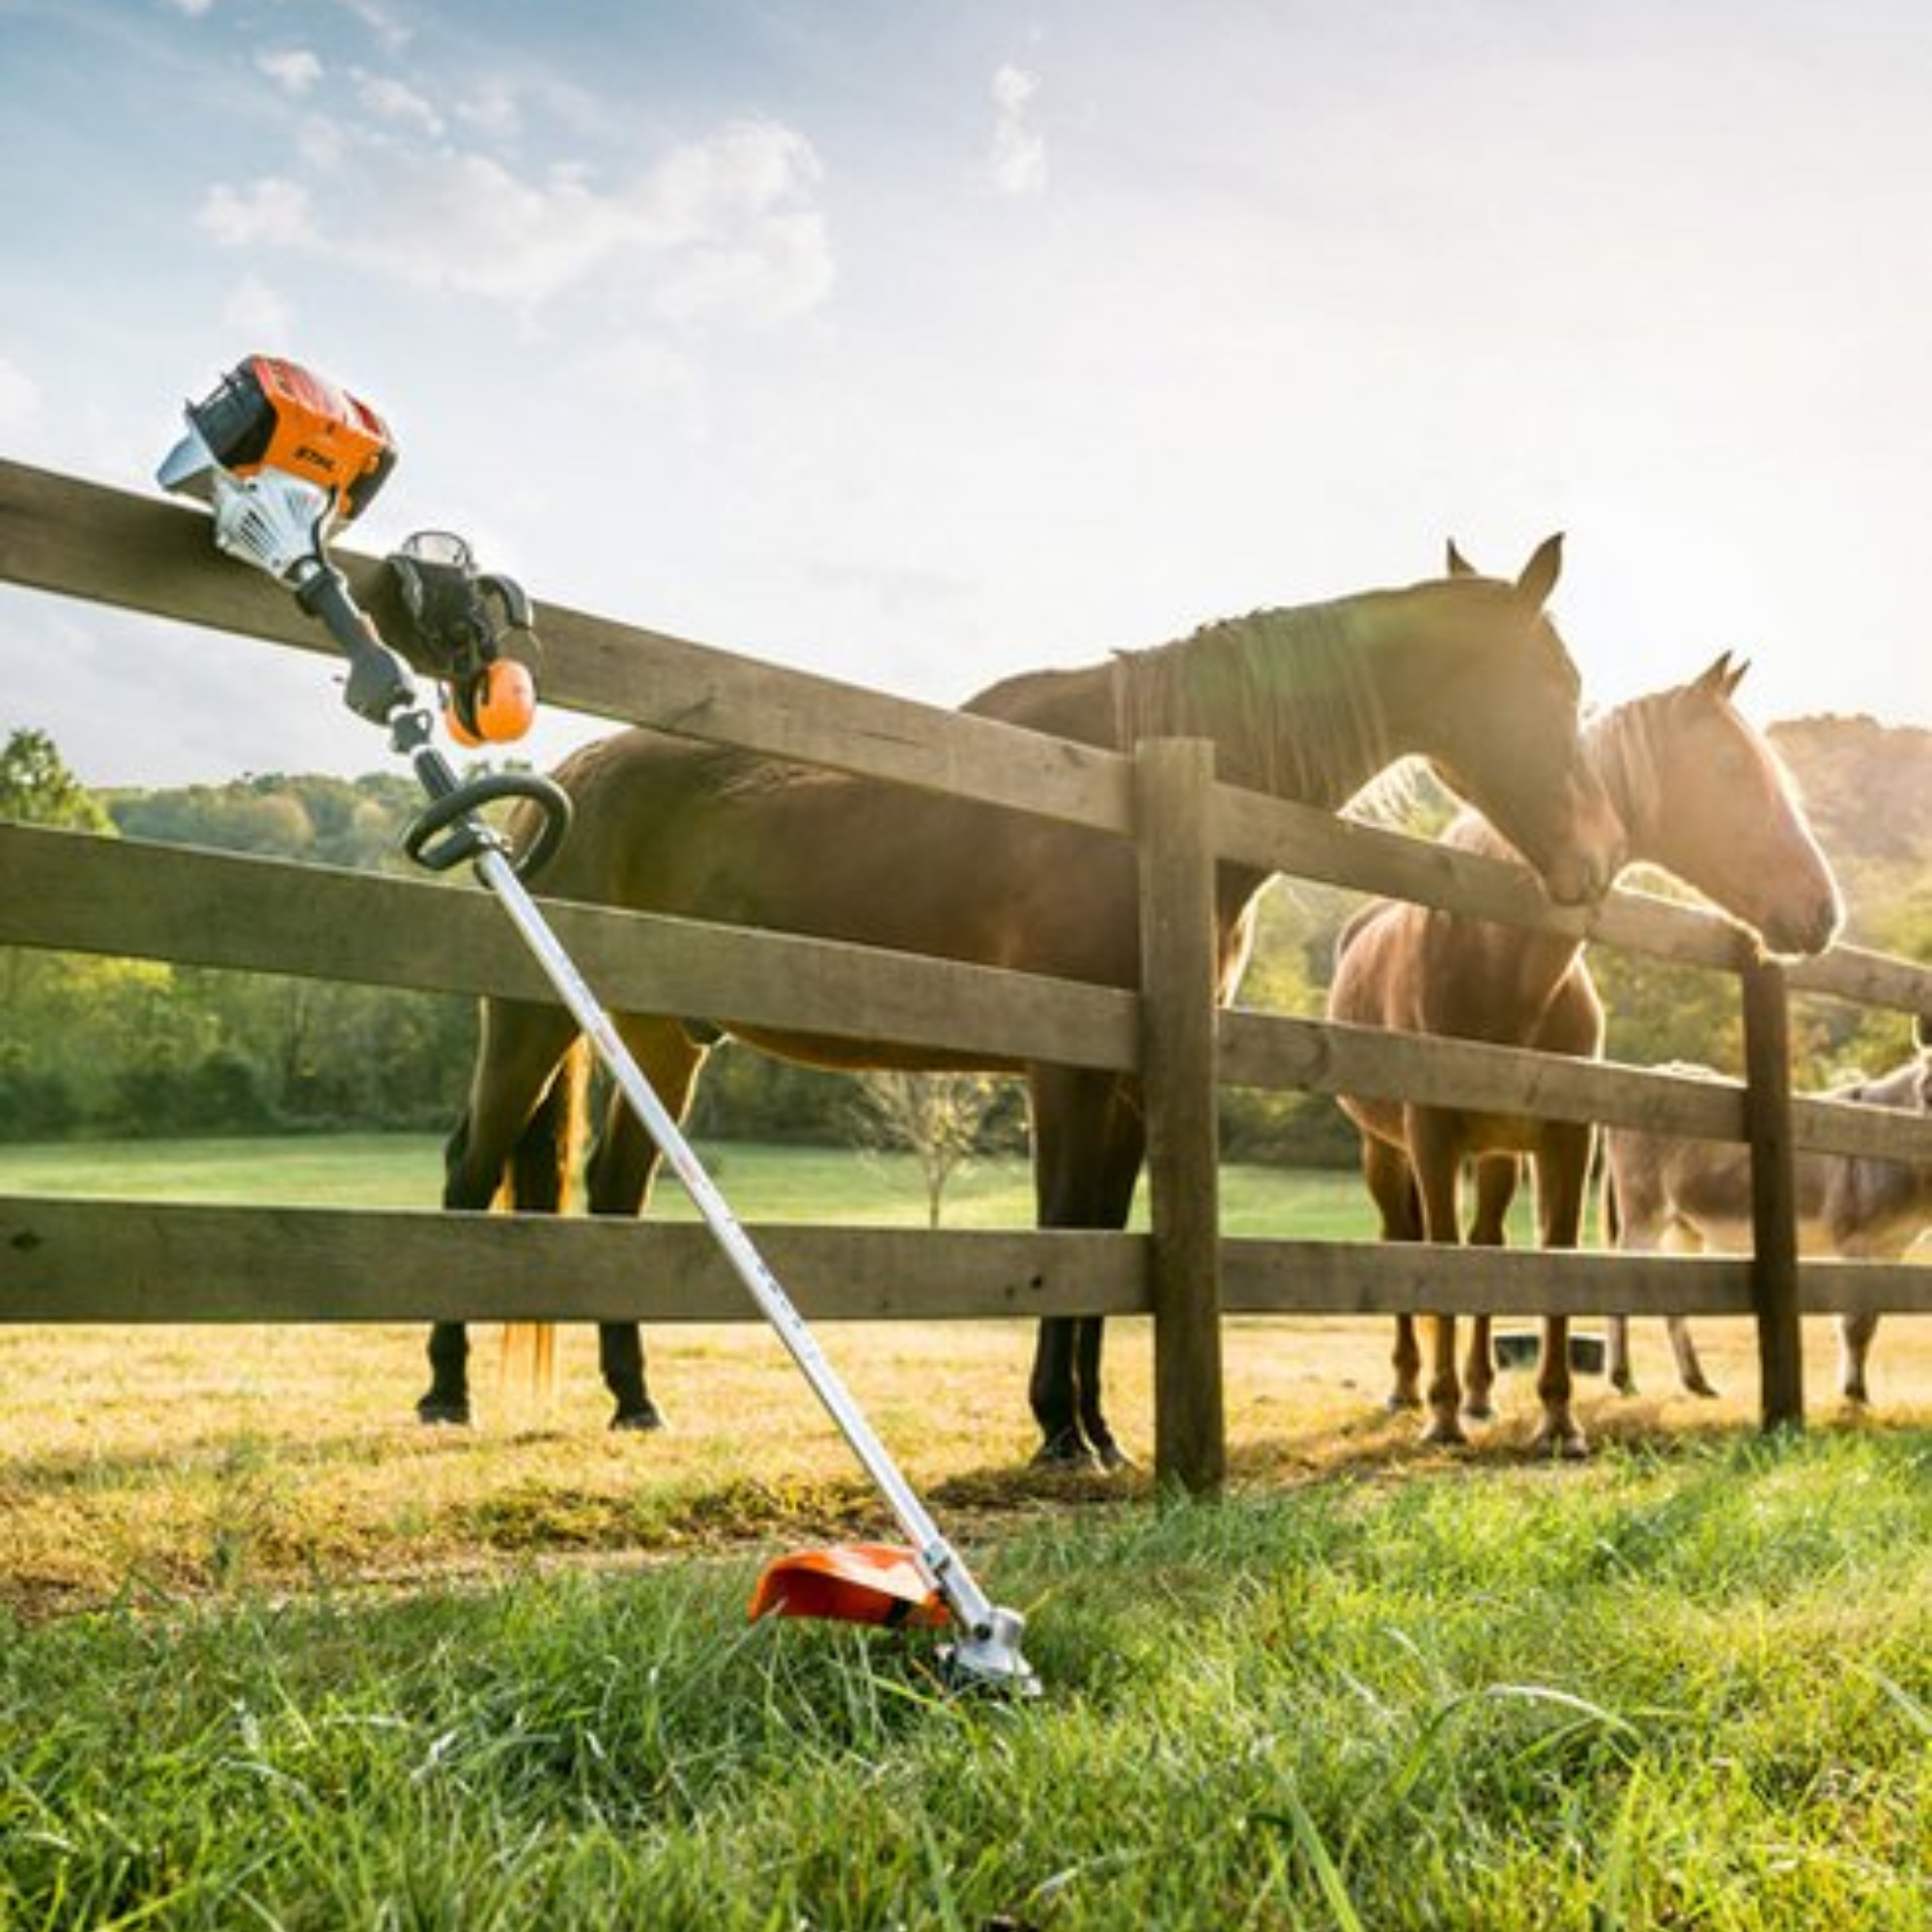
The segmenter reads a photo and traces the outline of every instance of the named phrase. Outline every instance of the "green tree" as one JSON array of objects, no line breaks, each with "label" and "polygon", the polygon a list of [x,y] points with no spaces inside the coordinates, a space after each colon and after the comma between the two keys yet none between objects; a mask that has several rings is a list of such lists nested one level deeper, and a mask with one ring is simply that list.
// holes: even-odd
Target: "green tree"
[{"label": "green tree", "polygon": [[108,813],[67,766],[49,734],[35,727],[16,728],[0,751],[0,818],[36,825],[106,833],[113,829]]},{"label": "green tree", "polygon": [[[20,948],[0,948],[0,1137],[32,1138],[64,1134],[83,1119],[102,1081],[101,1033],[138,1031],[156,983],[166,979],[166,969]],[[35,727],[14,729],[0,753],[0,818],[37,826],[113,837],[114,826],[102,805],[70,770],[50,735]]]}]

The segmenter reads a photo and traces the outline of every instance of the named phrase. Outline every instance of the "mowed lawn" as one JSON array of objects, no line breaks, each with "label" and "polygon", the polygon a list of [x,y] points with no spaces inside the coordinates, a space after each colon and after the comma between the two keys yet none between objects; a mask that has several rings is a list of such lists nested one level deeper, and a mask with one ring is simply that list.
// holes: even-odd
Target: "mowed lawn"
[{"label": "mowed lawn", "polygon": [[[1385,1324],[1281,1320],[1230,1324],[1231,1496],[1213,1507],[1155,1497],[1146,1480],[1030,1475],[1029,1330],[1014,1322],[827,1326],[820,1339],[997,1596],[1024,1610],[1046,1694],[1023,1709],[940,1695],[928,1643],[812,1625],[748,1626],[743,1611],[759,1561],[779,1548],[892,1529],[776,1342],[754,1323],[665,1328],[650,1337],[663,1435],[611,1435],[589,1333],[567,1331],[552,1401],[501,1384],[496,1329],[476,1331],[477,1428],[420,1430],[421,1333],[406,1327],[0,1331],[0,1926],[1414,1927],[1932,1926],[1932,1351],[1924,1321],[1888,1321],[1875,1352],[1876,1418],[1836,1415],[1828,1323],[1807,1337],[1815,1426],[1797,1441],[1756,1436],[1749,1327],[1703,1324],[1721,1402],[1675,1395],[1661,1336],[1641,1328],[1636,1401],[1585,1384],[1593,1462],[1560,1468],[1529,1457],[1530,1391],[1505,1377],[1502,1418],[1460,1457],[1417,1448],[1412,1419],[1384,1417]],[[0,1151],[0,1189],[418,1206],[437,1196],[435,1143],[375,1137]],[[904,1171],[848,1153],[707,1149],[746,1219],[919,1220],[919,1192]],[[1231,1228],[1348,1238],[1370,1229],[1352,1178],[1230,1170]],[[1147,1324],[1110,1330],[1110,1406],[1128,1443],[1151,1447]],[[948,1213],[952,1225],[1026,1225],[1027,1179],[1009,1166],[966,1176]]]}]

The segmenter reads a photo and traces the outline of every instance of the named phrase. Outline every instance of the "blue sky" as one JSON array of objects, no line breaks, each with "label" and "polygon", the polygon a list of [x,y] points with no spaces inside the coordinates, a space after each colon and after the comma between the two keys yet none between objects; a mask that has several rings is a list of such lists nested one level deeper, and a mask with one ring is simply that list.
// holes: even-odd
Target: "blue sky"
[{"label": "blue sky", "polygon": [[[1556,609],[1594,696],[1608,703],[1695,672],[1721,647],[1753,657],[1746,707],[1761,721],[1826,709],[1932,725],[1923,559],[1932,519],[1932,10],[1903,1],[1415,0],[1415,4],[711,0],[685,6],[375,0],[0,0],[0,450],[146,490],[183,401],[250,350],[292,354],[368,396],[396,426],[403,465],[354,541],[379,550],[419,525],[458,527],[538,595],[945,703],[1024,665],[1081,662],[1229,613],[1432,575],[1452,533],[1484,567],[1512,572],[1550,528],[1570,533]],[[380,768],[381,741],[342,713],[317,660],[0,591],[0,728],[45,727],[90,782],[160,783],[263,770]],[[535,749],[547,756],[583,728],[555,718]]]}]

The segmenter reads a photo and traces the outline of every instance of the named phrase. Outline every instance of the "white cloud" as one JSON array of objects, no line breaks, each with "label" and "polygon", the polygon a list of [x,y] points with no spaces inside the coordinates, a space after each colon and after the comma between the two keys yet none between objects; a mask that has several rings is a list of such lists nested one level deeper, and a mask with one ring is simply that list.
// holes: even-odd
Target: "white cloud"
[{"label": "white cloud", "polygon": [[8,357],[0,355],[0,433],[15,434],[24,429],[37,413],[41,397],[39,384]]},{"label": "white cloud", "polygon": [[513,171],[492,156],[411,139],[409,132],[323,123],[329,139],[302,138],[317,171],[312,186],[274,176],[242,189],[220,183],[204,198],[198,224],[222,245],[296,248],[405,285],[477,296],[532,308],[600,274],[619,274],[638,304],[672,322],[766,322],[800,313],[822,299],[833,282],[833,256],[817,193],[822,170],[807,140],[768,119],[730,122],[707,138],[678,146],[629,186],[606,190],[582,168],[558,165],[538,176]]},{"label": "white cloud", "polygon": [[291,304],[279,291],[252,274],[244,277],[231,292],[221,313],[223,326],[246,336],[254,350],[276,352],[288,349],[294,337],[294,316]]},{"label": "white cloud", "polygon": [[357,77],[357,94],[364,106],[380,119],[408,130],[433,137],[441,133],[443,124],[440,116],[429,100],[405,83],[394,78],[364,73]]},{"label": "white cloud", "polygon": [[321,59],[311,49],[298,47],[263,52],[256,57],[256,68],[293,97],[299,97],[307,93],[323,77],[325,70]]},{"label": "white cloud", "polygon": [[303,116],[296,135],[296,148],[302,160],[315,169],[325,172],[335,169],[341,162],[348,143],[343,125],[324,113],[310,113]]},{"label": "white cloud", "polygon": [[387,52],[394,53],[407,46],[413,37],[413,29],[399,19],[379,0],[336,0],[336,4],[363,26]]},{"label": "white cloud", "polygon": [[310,198],[304,186],[284,178],[270,176],[242,190],[218,183],[207,194],[197,216],[198,224],[224,246],[249,246],[257,243],[286,247],[304,244],[312,240]]},{"label": "white cloud", "polygon": [[1027,111],[1040,84],[1037,75],[1009,64],[1001,66],[993,76],[991,92],[995,107],[995,128],[986,170],[995,187],[1002,193],[1017,197],[1043,194],[1046,185],[1047,159],[1045,138],[1027,125]]},{"label": "white cloud", "polygon": [[522,115],[514,87],[508,81],[497,80],[485,83],[470,96],[455,103],[454,112],[459,121],[486,137],[501,141],[514,138],[521,130]]}]

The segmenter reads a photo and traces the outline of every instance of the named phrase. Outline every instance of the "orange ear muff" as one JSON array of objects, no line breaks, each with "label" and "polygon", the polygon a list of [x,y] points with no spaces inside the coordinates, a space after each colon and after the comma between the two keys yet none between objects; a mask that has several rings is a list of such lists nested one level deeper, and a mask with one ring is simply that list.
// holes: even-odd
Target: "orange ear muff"
[{"label": "orange ear muff", "polygon": [[471,694],[471,710],[477,729],[484,740],[494,743],[513,742],[526,734],[534,720],[537,695],[529,668],[515,660],[499,659],[488,667]]},{"label": "orange ear muff", "polygon": [[453,683],[448,692],[443,721],[452,738],[466,749],[476,750],[486,743],[509,743],[525,735],[534,719],[536,704],[535,684],[527,668],[515,660],[500,659],[485,667],[478,675]]}]

